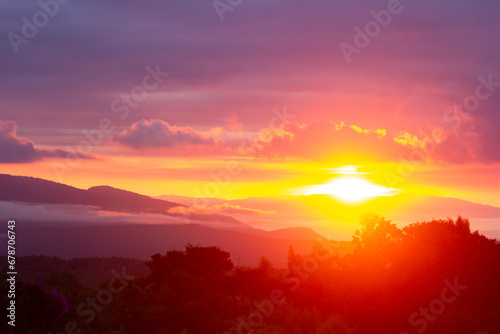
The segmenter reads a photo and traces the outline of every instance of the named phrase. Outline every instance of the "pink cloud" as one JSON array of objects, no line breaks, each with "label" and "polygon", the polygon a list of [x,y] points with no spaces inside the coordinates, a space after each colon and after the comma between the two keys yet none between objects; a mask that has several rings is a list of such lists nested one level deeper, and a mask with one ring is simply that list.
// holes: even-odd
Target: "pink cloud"
[{"label": "pink cloud", "polygon": [[213,128],[205,132],[195,130],[190,127],[179,127],[159,119],[143,119],[132,124],[131,128],[123,130],[120,134],[115,136],[113,140],[127,146],[138,148],[176,148],[190,146],[219,146],[223,144],[223,140],[219,136],[225,132],[222,128]]},{"label": "pink cloud", "polygon": [[225,119],[225,125],[229,130],[238,132],[241,131],[244,126],[244,124],[238,121],[238,117],[236,113],[232,113],[230,114],[232,115]]},{"label": "pink cloud", "polygon": [[[189,127],[179,127],[158,119],[142,120],[135,122],[132,126],[113,138],[115,142],[138,149],[154,148],[154,154],[158,154],[158,149],[167,150],[168,154],[184,156],[215,155],[222,156],[250,156],[273,159],[290,159],[320,161],[329,161],[337,159],[348,158],[351,163],[368,160],[379,162],[391,161],[398,162],[402,159],[409,159],[412,151],[419,150],[424,152],[424,163],[438,162],[457,163],[481,161],[482,157],[478,153],[481,147],[478,142],[478,136],[473,122],[464,123],[459,130],[446,130],[436,125],[428,125],[427,129],[421,129],[416,133],[402,131],[396,134],[390,134],[384,129],[364,129],[355,125],[347,125],[342,122],[338,123],[328,120],[322,120],[303,124],[289,123],[278,128],[271,127],[262,129],[255,139],[245,141],[240,130],[242,125],[234,113],[226,120],[226,127],[234,130],[228,131],[219,126],[206,131],[199,131]],[[224,211],[228,213],[229,207],[212,208],[203,208],[202,211],[219,212]],[[235,133],[241,138],[236,140]]]}]

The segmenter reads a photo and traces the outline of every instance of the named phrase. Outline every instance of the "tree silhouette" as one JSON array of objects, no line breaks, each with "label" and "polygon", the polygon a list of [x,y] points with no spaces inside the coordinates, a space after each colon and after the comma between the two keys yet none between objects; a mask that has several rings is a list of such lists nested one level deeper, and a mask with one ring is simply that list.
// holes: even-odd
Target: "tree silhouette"
[{"label": "tree silhouette", "polygon": [[[93,321],[87,324],[74,310],[78,304],[97,294],[95,289],[86,290],[75,276],[65,272],[51,275],[41,284],[19,284],[19,318],[24,320],[19,324],[26,333],[63,328],[68,321],[76,321],[84,333],[117,334],[141,333],[162,334],[196,333],[217,334],[228,333],[233,334],[246,333],[250,325],[254,334],[317,334],[338,333],[345,334],[423,332],[425,324],[425,334],[492,334],[500,332],[500,243],[471,231],[468,219],[460,217],[454,220],[449,218],[411,224],[402,229],[380,216],[372,214],[361,217],[361,228],[352,236],[355,247],[351,254],[313,259],[319,253],[299,254],[289,247],[288,268],[274,268],[264,253],[257,267],[239,267],[234,269],[228,253],[217,247],[202,247],[188,244],[184,250],[170,250],[163,255],[155,253],[147,263],[151,274],[131,281]],[[277,290],[284,299],[279,302],[272,301]],[[64,298],[55,291],[60,291],[67,297],[70,313],[64,314],[68,308]],[[108,282],[104,281],[100,288],[107,288]],[[100,264],[100,260],[88,263]]]},{"label": "tree silhouette", "polygon": [[169,251],[164,255],[158,254],[151,255],[151,261],[147,261],[146,264],[151,270],[151,279],[154,281],[159,281],[176,271],[183,270],[195,275],[214,275],[218,276],[222,275],[227,271],[232,269],[233,265],[228,252],[223,251],[217,247],[209,247],[193,246],[189,243],[184,251],[175,250]]},{"label": "tree silhouette", "polygon": [[398,229],[396,225],[391,223],[391,221],[379,216],[375,214],[366,214],[363,215],[360,223],[362,226],[361,230],[356,230],[353,237],[353,241],[357,247],[357,249],[364,249],[371,252],[384,251],[386,248],[398,243],[402,240],[403,235],[402,231]]}]

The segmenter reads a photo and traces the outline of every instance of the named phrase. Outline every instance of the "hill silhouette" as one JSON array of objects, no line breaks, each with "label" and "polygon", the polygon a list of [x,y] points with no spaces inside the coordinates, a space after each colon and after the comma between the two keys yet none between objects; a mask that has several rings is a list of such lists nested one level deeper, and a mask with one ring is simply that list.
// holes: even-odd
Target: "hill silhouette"
[{"label": "hill silhouette", "polygon": [[[178,249],[183,247],[188,243],[205,246],[214,245],[228,250],[233,256],[234,261],[246,266],[256,265],[260,257],[265,255],[278,266],[282,267],[286,265],[286,258],[289,246],[294,246],[299,252],[308,252],[313,249],[317,239],[324,239],[311,230],[305,228],[281,230],[268,232],[260,230],[256,230],[250,233],[212,228],[195,224],[173,225],[159,225],[137,224],[102,226],[72,227],[69,222],[67,227],[42,227],[26,227],[33,224],[18,227],[19,235],[17,242],[19,255],[37,255],[56,256],[64,258],[81,257],[110,257],[114,256],[143,259],[148,259],[151,254],[167,249]],[[338,246],[340,252],[349,252],[352,248],[350,242],[327,241]]]},{"label": "hill silhouette", "polygon": [[[333,251],[336,245],[320,242],[308,253],[290,246],[285,268],[276,268],[266,255],[250,267],[242,267],[224,246],[191,244],[151,253],[149,259],[141,264],[130,259],[108,259],[123,269],[108,274],[98,289],[86,287],[73,273],[88,266],[95,272],[99,270],[97,258],[65,261],[56,258],[26,258],[34,267],[38,259],[46,267],[72,267],[66,272],[55,272],[38,283],[19,282],[16,301],[18,316],[25,320],[18,325],[21,333],[64,332],[68,324],[84,333],[168,333],[239,334],[244,333],[267,334],[385,334],[390,333],[409,334],[420,333],[493,334],[500,333],[500,243],[471,231],[469,221],[461,217],[410,224],[402,229],[383,217],[373,214],[363,216],[360,228],[353,235],[353,252],[340,256]],[[258,248],[264,253],[280,246],[279,239],[262,240],[263,244],[244,245],[233,232],[219,230],[241,246]],[[141,226],[129,226],[112,232],[119,239],[126,240],[134,234],[138,240],[149,233]],[[148,273],[135,278],[130,276],[132,269],[141,271],[144,263],[149,269]],[[82,241],[89,239],[89,234],[99,232],[91,229],[82,236]],[[201,233],[210,234],[207,228],[197,226]],[[0,275],[6,278],[6,269]],[[2,307],[8,307],[3,299]]]},{"label": "hill silhouette", "polygon": [[477,203],[455,198],[402,193],[394,196],[383,196],[372,198],[354,205],[342,202],[334,197],[326,195],[252,197],[241,199],[228,200],[215,198],[198,199],[183,196],[167,195],[156,197],[184,204],[196,202],[211,205],[225,205],[240,206],[251,210],[267,212],[273,211],[272,216],[267,214],[247,216],[233,214],[236,219],[244,220],[248,225],[269,229],[274,227],[291,226],[308,226],[323,235],[331,235],[337,239],[347,240],[358,223],[360,214],[364,212],[375,212],[392,218],[402,225],[412,224],[416,217],[421,220],[430,220],[456,214],[471,218],[474,227],[487,236],[500,239],[500,230],[495,223],[495,219],[500,219],[500,208],[494,206]]},{"label": "hill silhouette", "polygon": [[0,174],[0,188],[9,190],[0,192],[0,200],[7,201],[15,201],[33,203],[85,205],[95,206],[103,210],[127,212],[145,212],[164,213],[170,208],[184,205],[163,200],[153,198],[128,191],[114,188],[109,186],[100,186],[92,187],[87,190],[77,188],[59,183],[38,178]]},{"label": "hill silhouette", "polygon": [[[174,217],[184,217],[184,214],[168,212],[175,207],[184,207],[186,205],[155,198],[108,186],[95,186],[86,190],[38,178],[0,174],[0,189],[9,189],[0,193],[0,201],[12,201],[28,203],[82,205],[91,206],[99,210],[136,214],[145,213],[159,214]],[[206,222],[218,227],[243,231],[253,231],[251,227],[230,216],[215,214],[194,214],[187,215],[186,221],[197,221]]]}]

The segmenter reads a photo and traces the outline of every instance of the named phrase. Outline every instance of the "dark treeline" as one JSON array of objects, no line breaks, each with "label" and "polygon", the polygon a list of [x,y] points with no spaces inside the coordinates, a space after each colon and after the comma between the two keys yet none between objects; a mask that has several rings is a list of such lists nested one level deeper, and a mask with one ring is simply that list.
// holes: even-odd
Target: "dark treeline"
[{"label": "dark treeline", "polygon": [[[500,332],[500,243],[470,230],[468,219],[460,218],[416,223],[400,229],[390,222],[376,215],[368,215],[362,218],[361,229],[353,235],[354,252],[339,258],[331,242],[321,241],[310,254],[298,254],[290,247],[287,269],[276,269],[264,256],[257,268],[236,268],[230,260],[230,254],[216,247],[187,246],[184,250],[174,250],[152,256],[146,264],[150,272],[147,276],[132,278],[124,269],[116,270],[98,289],[85,286],[70,272],[55,272],[41,282],[31,283],[18,282],[16,333],[80,333],[123,334],[128,333],[209,334],[213,333],[350,334],[403,334],[414,333],[495,334]],[[2,308],[7,308],[4,298]]]},{"label": "dark treeline", "polygon": [[[38,255],[31,255],[29,256],[16,257],[16,265],[20,268],[17,277],[28,283],[34,283],[38,281],[44,281],[52,275],[65,272],[73,274],[83,285],[94,288],[99,288],[103,281],[113,278],[112,271],[126,266],[128,275],[139,277],[149,275],[149,270],[143,260],[137,259],[117,257],[104,258],[94,257],[63,259],[63,258]],[[0,257],[0,263],[7,263],[7,257]]]}]

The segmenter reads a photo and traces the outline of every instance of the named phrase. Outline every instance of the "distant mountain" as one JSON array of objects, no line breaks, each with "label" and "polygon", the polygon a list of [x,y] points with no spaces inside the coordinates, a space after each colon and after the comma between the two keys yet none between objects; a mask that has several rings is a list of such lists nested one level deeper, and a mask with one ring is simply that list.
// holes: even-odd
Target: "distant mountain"
[{"label": "distant mountain", "polygon": [[393,214],[406,213],[414,217],[419,217],[423,214],[427,216],[442,217],[460,215],[467,217],[486,218],[493,218],[500,217],[500,208],[498,207],[476,203],[454,198],[434,196],[407,194],[399,194],[394,196],[386,196],[374,198],[358,205],[345,204],[332,197],[325,195],[291,196],[251,197],[243,199],[229,200],[214,198],[194,198],[182,196],[170,195],[158,196],[157,198],[167,200],[176,200],[176,202],[184,204],[188,206],[194,203],[204,203],[207,205],[220,205],[226,203],[237,205],[247,208],[265,210],[274,210],[280,213],[305,209],[322,209],[331,212],[337,212],[340,218],[345,216],[340,211],[347,211],[352,208],[356,208],[358,212],[365,209],[374,210],[383,213],[387,212]]},{"label": "distant mountain", "polygon": [[[152,213],[183,218],[183,214],[167,212],[174,207],[186,207],[182,204],[153,198],[128,191],[114,188],[109,186],[95,186],[86,190],[38,178],[0,174],[0,201],[12,201],[28,203],[79,205],[92,206],[99,210],[137,214],[146,213]],[[230,216],[215,214],[192,214],[186,217],[186,222],[205,222],[210,225],[225,229],[225,228],[244,231],[253,230],[251,227]]]},{"label": "distant mountain", "polygon": [[374,205],[379,205],[389,212],[396,213],[395,211],[403,212],[407,215],[415,217],[422,217],[422,214],[426,216],[435,217],[452,216],[461,215],[466,217],[485,218],[495,218],[500,217],[500,208],[488,205],[468,201],[455,198],[434,196],[400,194],[392,197],[395,198],[381,198],[374,200]]},{"label": "distant mountain", "polygon": [[0,174],[0,189],[6,189],[0,193],[0,200],[7,201],[15,201],[33,203],[62,204],[85,205],[95,206],[103,210],[125,212],[132,212],[137,213],[141,212],[164,213],[170,208],[184,205],[163,200],[157,199],[127,191],[114,188],[107,186],[98,186],[85,190],[62,184],[38,178]]},{"label": "distant mountain", "polygon": [[293,227],[291,228],[287,228],[279,229],[267,232],[267,236],[278,239],[301,240],[315,240],[319,238],[324,238],[312,230],[308,228],[302,227]]},{"label": "distant mountain", "polygon": [[[364,202],[355,204],[347,204],[339,201],[332,196],[324,195],[292,196],[252,197],[243,199],[229,200],[214,198],[194,198],[170,195],[157,197],[167,200],[175,200],[186,205],[191,205],[195,203],[202,203],[208,206],[238,206],[258,213],[246,216],[242,210],[240,214],[232,214],[235,218],[251,226],[268,230],[292,226],[296,227],[307,226],[330,239],[343,240],[351,239],[353,232],[359,228],[359,221],[362,214],[368,212],[374,212],[392,220],[402,226],[419,221],[461,216],[471,219],[471,227],[492,238],[500,238],[500,229],[498,224],[500,220],[500,208],[453,198],[418,195],[404,193],[393,196],[373,198]],[[272,211],[274,214],[258,214],[259,210],[266,212]]]},{"label": "distant mountain", "polygon": [[[85,190],[38,178],[6,175],[2,174],[0,178],[0,203],[11,202],[16,205],[8,205],[24,208],[29,211],[35,206],[43,205],[50,212],[56,208],[75,210],[75,205],[85,212],[100,210],[106,211],[106,217],[116,215],[115,223],[98,224],[91,218],[88,224],[75,225],[73,221],[59,220],[57,224],[50,220],[53,215],[46,216],[42,219],[35,214],[24,216],[16,228],[19,236],[16,240],[18,248],[18,255],[36,255],[57,256],[66,258],[79,257],[108,257],[117,256],[143,259],[147,259],[155,253],[163,253],[172,249],[182,249],[188,244],[207,246],[218,246],[232,253],[233,260],[236,264],[256,266],[261,256],[265,255],[278,266],[286,265],[289,246],[293,246],[298,253],[307,253],[313,250],[319,239],[324,240],[320,235],[308,228],[287,228],[269,232],[249,226],[230,216],[215,214],[194,214],[186,216],[178,213],[168,213],[169,209],[175,207],[185,207],[185,205],[146,196],[108,186],[98,186]],[[137,216],[142,217],[149,214],[158,214],[170,216],[173,220],[181,223],[156,224],[154,215],[150,215],[148,219],[152,223],[133,224],[127,221],[127,217]],[[348,252],[352,246],[348,243],[336,242],[337,246],[342,245],[340,252]],[[6,239],[6,234],[0,234],[0,239]]]},{"label": "distant mountain", "polygon": [[[132,225],[93,226],[83,227],[26,227],[21,225],[17,228],[19,236],[17,243],[20,255],[37,255],[56,256],[66,258],[79,257],[109,257],[114,256],[143,259],[149,259],[152,254],[159,253],[163,254],[167,251],[174,249],[183,249],[188,243],[204,246],[217,246],[231,253],[232,259],[235,264],[247,266],[256,266],[261,256],[266,256],[277,266],[282,267],[286,266],[289,246],[293,246],[297,253],[310,253],[318,243],[315,239],[308,239],[318,236],[309,230],[292,230],[269,232],[261,231],[259,235],[212,228],[193,224],[177,225]],[[352,249],[352,244],[348,242],[325,241],[333,244],[339,253],[346,253]],[[295,232],[304,232],[303,238],[298,240]],[[286,234],[290,235],[294,239],[284,239]]]},{"label": "distant mountain", "polygon": [[155,197],[156,198],[165,200],[170,201],[175,201],[176,203],[180,203],[185,205],[188,206],[198,205],[202,204],[213,205],[223,204],[227,202],[231,202],[232,201],[218,198],[198,198],[185,196],[173,195],[164,195]]}]

